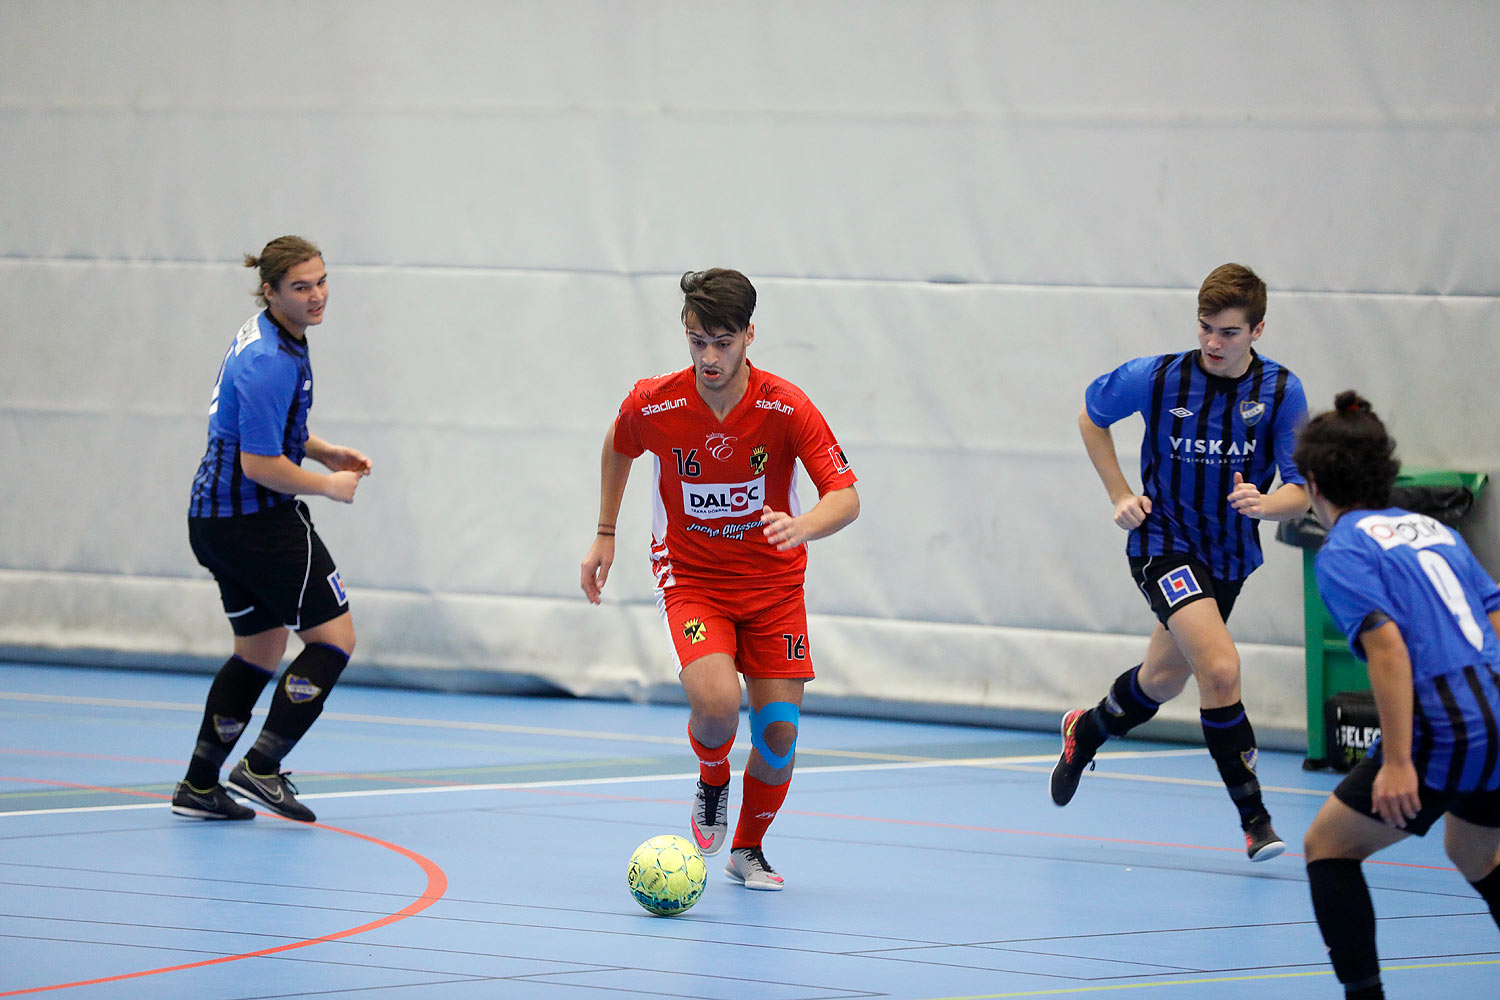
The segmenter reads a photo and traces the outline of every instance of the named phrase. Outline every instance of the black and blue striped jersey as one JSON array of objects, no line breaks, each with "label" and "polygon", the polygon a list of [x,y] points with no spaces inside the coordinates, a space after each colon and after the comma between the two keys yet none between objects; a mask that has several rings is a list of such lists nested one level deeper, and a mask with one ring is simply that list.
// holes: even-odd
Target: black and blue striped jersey
[{"label": "black and blue striped jersey", "polygon": [[1255,352],[1245,374],[1233,379],[1207,374],[1198,363],[1199,351],[1134,359],[1093,381],[1084,393],[1088,417],[1101,428],[1139,412],[1146,422],[1141,451],[1142,493],[1152,501],[1151,513],[1128,535],[1127,553],[1135,557],[1183,553],[1203,563],[1216,578],[1228,581],[1244,580],[1263,560],[1257,520],[1237,512],[1228,503],[1236,472],[1268,494],[1278,473],[1283,483],[1303,484],[1292,460],[1296,432],[1308,415],[1302,383],[1289,369]]},{"label": "black and blue striped jersey", "polygon": [[1341,515],[1315,559],[1319,593],[1357,658],[1366,659],[1360,639],[1364,621],[1374,611],[1388,616],[1399,629],[1408,652],[1413,680],[1412,754],[1423,785],[1452,792],[1500,789],[1500,672],[1500,642],[1487,615],[1500,607],[1500,588],[1477,561],[1460,535],[1432,518],[1397,508],[1378,510],[1355,509]]},{"label": "black and blue striped jersey", "polygon": [[243,474],[240,452],[268,456],[284,455],[299,466],[305,454],[308,412],[313,401],[313,379],[307,341],[296,339],[263,311],[247,320],[237,333],[223,361],[210,400],[207,450],[192,482],[189,517],[227,517],[253,513],[290,501],[293,497],[264,488]]}]

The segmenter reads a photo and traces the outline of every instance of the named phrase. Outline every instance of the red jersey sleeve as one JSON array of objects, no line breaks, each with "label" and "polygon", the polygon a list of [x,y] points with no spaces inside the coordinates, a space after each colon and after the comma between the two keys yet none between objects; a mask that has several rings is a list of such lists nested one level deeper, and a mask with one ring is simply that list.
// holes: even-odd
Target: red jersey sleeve
[{"label": "red jersey sleeve", "polygon": [[797,456],[815,485],[819,495],[854,485],[857,479],[846,456],[820,411],[809,400],[798,407],[793,417],[793,443]]},{"label": "red jersey sleeve", "polygon": [[614,423],[613,438],[613,446],[616,451],[633,459],[640,456],[646,450],[641,431],[639,394],[642,383],[638,381],[622,403]]}]

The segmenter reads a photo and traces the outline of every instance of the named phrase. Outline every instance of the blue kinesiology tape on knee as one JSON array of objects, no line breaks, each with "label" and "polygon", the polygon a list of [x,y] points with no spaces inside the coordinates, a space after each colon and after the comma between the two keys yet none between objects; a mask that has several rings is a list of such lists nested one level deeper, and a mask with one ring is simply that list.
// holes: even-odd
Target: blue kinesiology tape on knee
[{"label": "blue kinesiology tape on knee", "polygon": [[[758,710],[752,708],[750,714],[750,725],[752,745],[772,768],[780,769],[786,766],[792,761],[796,744],[796,730],[798,726],[800,713],[798,706],[790,702],[772,702],[763,706]],[[785,755],[776,754],[766,742],[765,733],[769,726],[777,722],[789,722],[795,728],[792,743]]]}]

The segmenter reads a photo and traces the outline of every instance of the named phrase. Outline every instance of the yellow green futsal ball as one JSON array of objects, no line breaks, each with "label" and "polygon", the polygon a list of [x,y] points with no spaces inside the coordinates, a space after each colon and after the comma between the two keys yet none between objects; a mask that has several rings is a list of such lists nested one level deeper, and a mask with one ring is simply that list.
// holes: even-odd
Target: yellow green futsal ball
[{"label": "yellow green futsal ball", "polygon": [[660,835],[647,840],[636,849],[631,858],[627,875],[628,888],[639,904],[653,914],[668,916],[684,913],[697,902],[705,887],[707,870],[705,861],[699,849],[684,837],[673,835]]}]

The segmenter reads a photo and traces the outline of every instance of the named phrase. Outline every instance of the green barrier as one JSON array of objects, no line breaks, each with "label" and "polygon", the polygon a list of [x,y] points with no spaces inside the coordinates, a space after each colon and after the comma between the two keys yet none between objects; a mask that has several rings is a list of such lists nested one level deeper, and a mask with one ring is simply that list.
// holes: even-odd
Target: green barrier
[{"label": "green barrier", "polygon": [[[1307,715],[1307,756],[1303,768],[1314,769],[1329,765],[1324,705],[1335,694],[1345,691],[1368,690],[1370,686],[1365,666],[1350,653],[1346,640],[1329,614],[1317,589],[1315,570],[1316,547],[1297,541],[1289,541],[1303,547],[1303,588]],[[1450,470],[1404,467],[1396,482],[1396,487],[1466,488],[1476,500],[1487,483],[1488,474]],[[1278,538],[1286,542],[1283,531],[1278,531]]]}]

